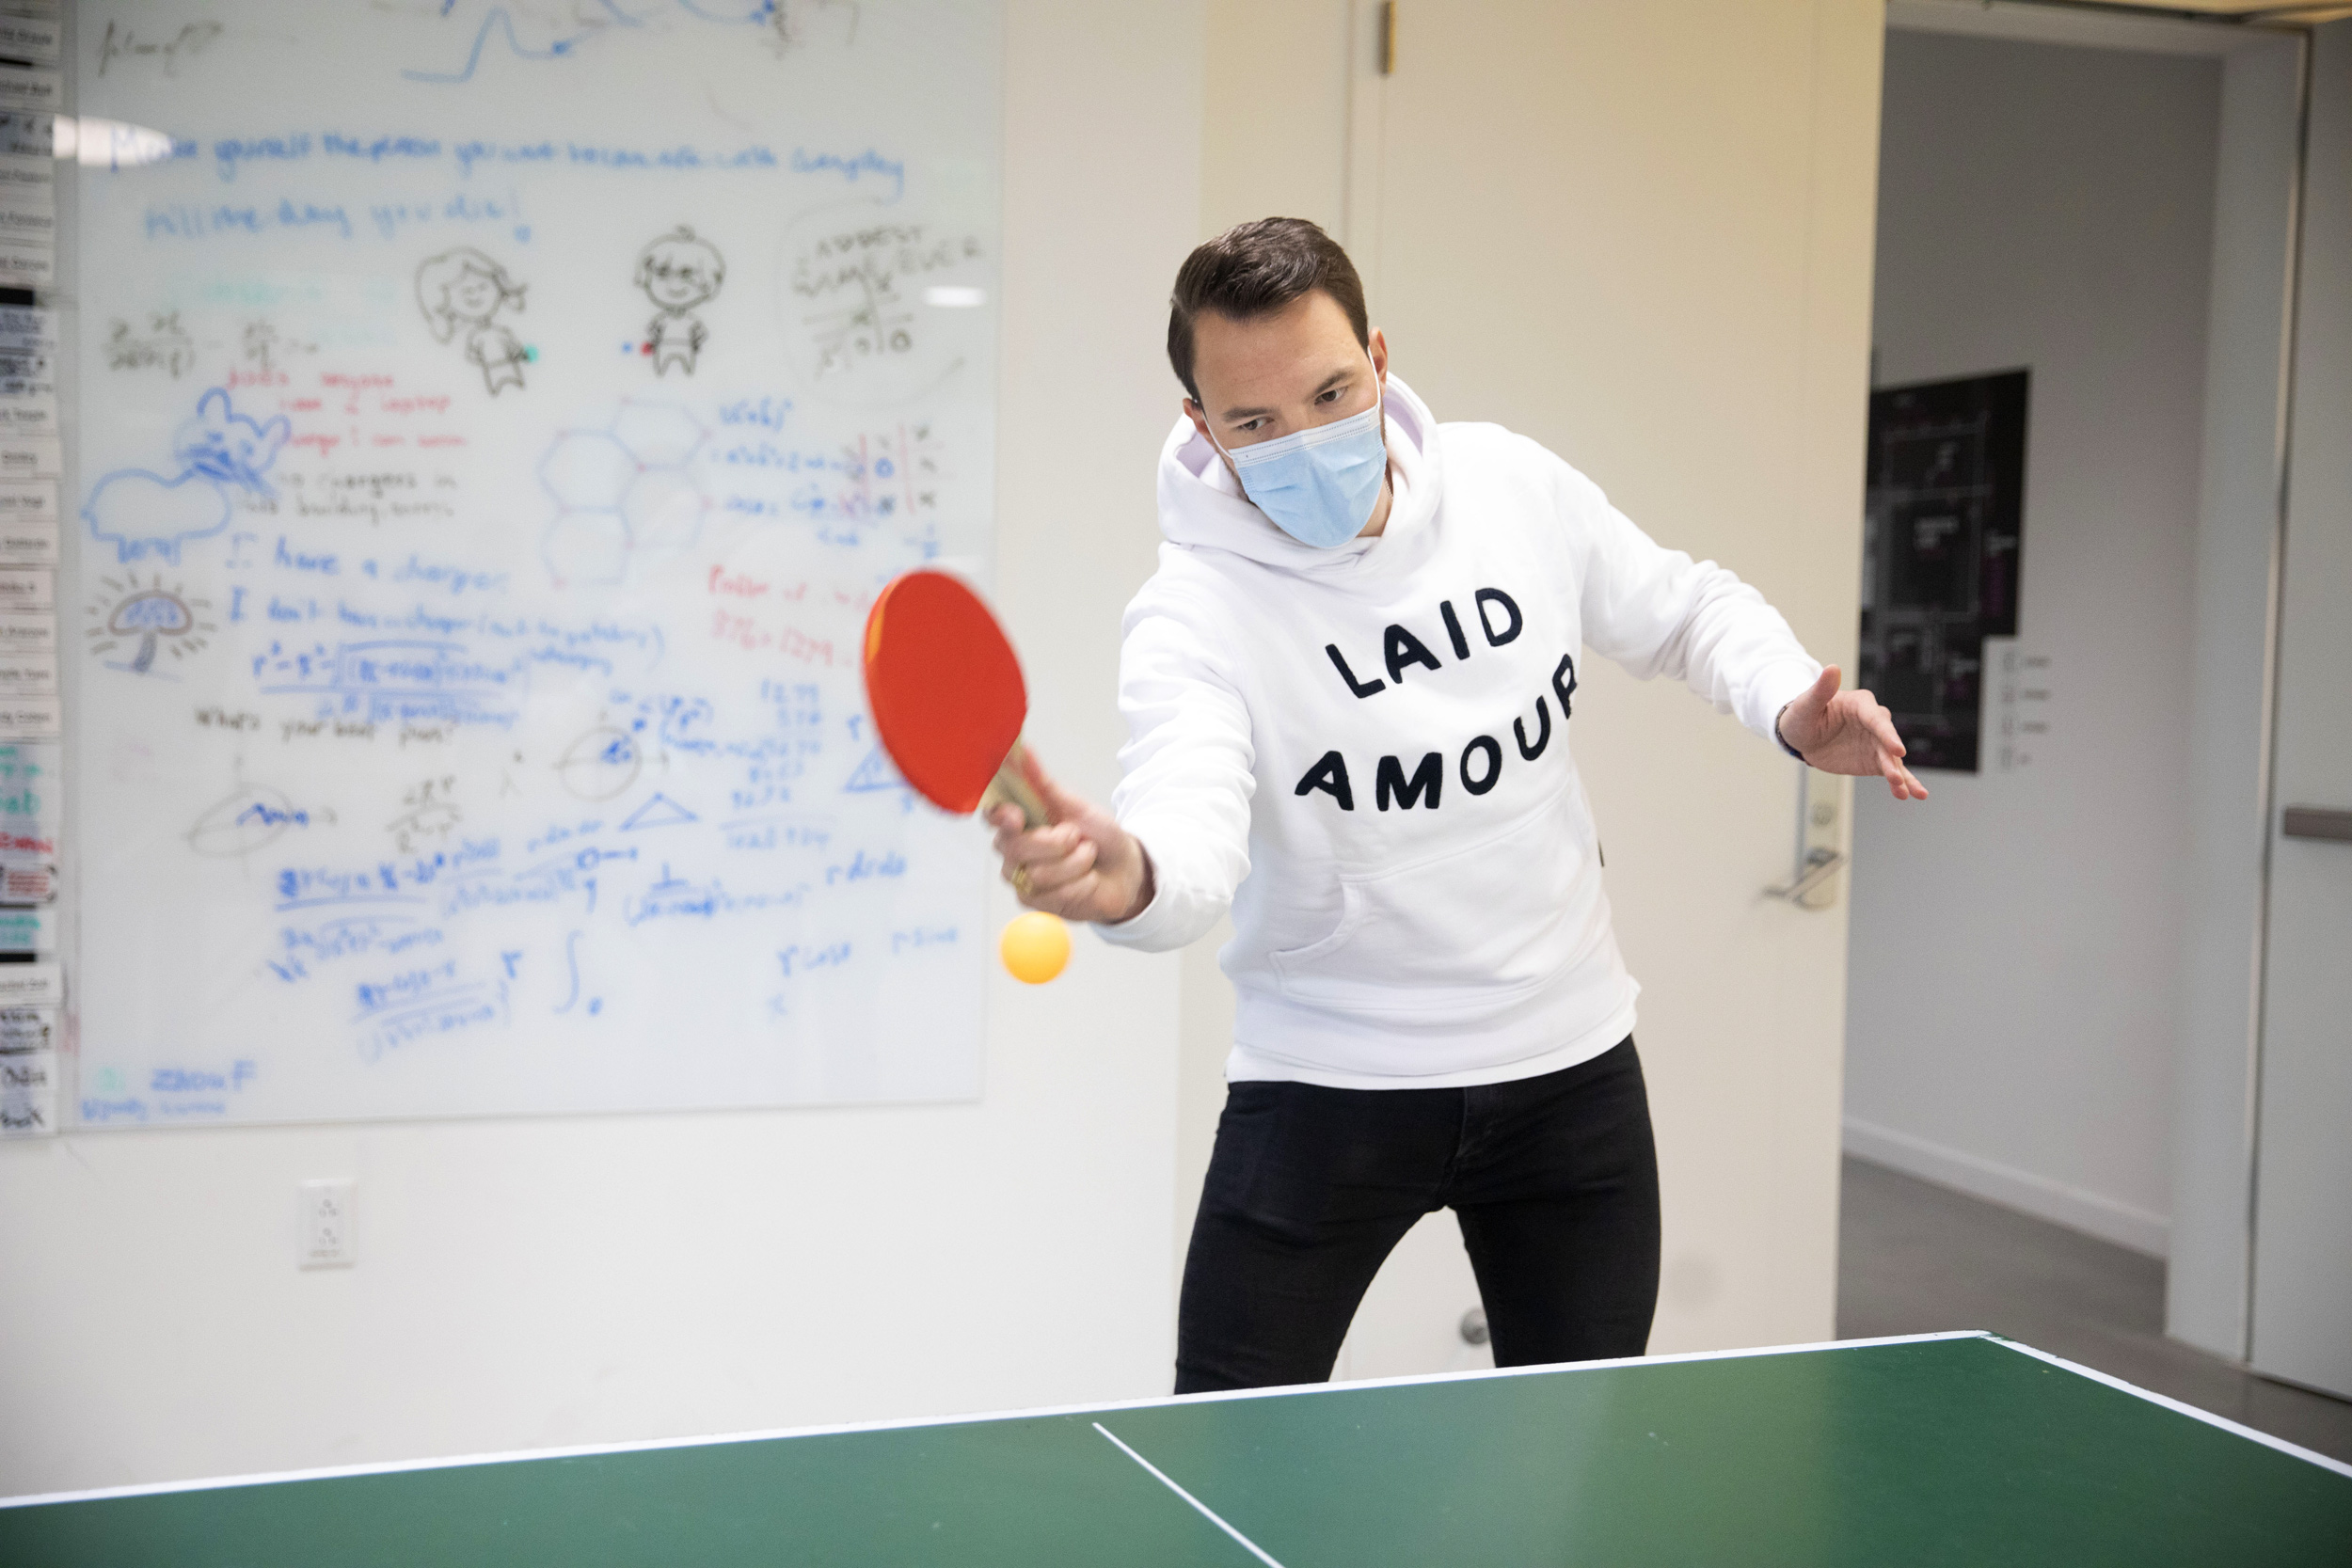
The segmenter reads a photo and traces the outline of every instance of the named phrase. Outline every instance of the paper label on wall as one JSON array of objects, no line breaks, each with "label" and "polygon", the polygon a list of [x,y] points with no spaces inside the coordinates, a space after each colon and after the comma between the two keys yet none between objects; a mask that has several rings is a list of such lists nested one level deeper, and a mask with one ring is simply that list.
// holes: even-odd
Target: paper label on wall
[{"label": "paper label on wall", "polygon": [[16,1055],[0,1055],[0,1137],[14,1138],[52,1135],[57,1129],[57,1057],[54,1049]]},{"label": "paper label on wall", "polygon": [[56,242],[56,219],[54,205],[11,199],[6,190],[0,190],[0,242],[16,246],[43,248],[50,256],[54,272],[54,250]]},{"label": "paper label on wall", "polygon": [[62,734],[62,712],[57,699],[29,698],[0,699],[0,740],[53,739]]},{"label": "paper label on wall", "polygon": [[57,661],[54,650],[28,654],[12,654],[0,649],[0,697],[11,698],[21,696],[56,697],[58,693]]},{"label": "paper label on wall", "polygon": [[0,483],[15,483],[35,481],[57,482],[63,479],[61,439],[55,436],[16,436],[0,429]]},{"label": "paper label on wall", "polygon": [[58,528],[55,519],[0,523],[0,562],[54,567],[59,563]]},{"label": "paper label on wall", "polygon": [[[7,231],[18,233],[24,243],[43,242],[56,244],[56,198],[54,185],[37,183],[27,181],[11,182],[0,175],[0,214],[12,214],[6,218]],[[0,166],[24,164],[35,161],[0,155]]]},{"label": "paper label on wall", "polygon": [[1997,771],[2006,774],[2031,769],[2043,750],[2051,732],[2053,660],[2049,655],[2029,650],[2015,637],[1988,637],[1984,642],[1984,731],[1992,737],[1994,761]]},{"label": "paper label on wall", "polygon": [[[0,397],[55,400],[55,362],[57,345],[55,331],[55,311],[27,308],[0,308]],[[0,284],[24,281],[6,275],[9,253],[19,248],[0,244]],[[54,411],[40,428],[54,431]]]},{"label": "paper label on wall", "polygon": [[59,539],[57,524],[54,518],[0,522],[0,562],[54,567],[58,564]]},{"label": "paper label on wall", "polygon": [[[0,564],[22,566],[56,566],[57,562],[57,518],[27,513],[20,516],[0,518]],[[0,485],[0,489],[9,489],[15,486]]]},{"label": "paper label on wall", "polygon": [[62,88],[61,78],[57,71],[41,69],[10,69],[0,66],[0,108],[14,113],[55,115],[61,106]]},{"label": "paper label on wall", "polygon": [[0,615],[14,613],[55,614],[55,570],[40,567],[12,567],[0,565]]},{"label": "paper label on wall", "polygon": [[53,357],[57,348],[57,311],[44,307],[8,306],[0,308],[0,347],[25,353],[35,352]]},{"label": "paper label on wall", "polygon": [[0,436],[54,436],[57,428],[55,395],[19,397],[0,394]]},{"label": "paper label on wall", "polygon": [[[0,56],[54,67],[61,63],[61,23],[53,15],[8,14],[0,17]],[[110,40],[114,30],[111,23],[107,30]]]},{"label": "paper label on wall", "polygon": [[54,160],[56,150],[55,117],[44,113],[0,112],[0,153]]},{"label": "paper label on wall", "polygon": [[[48,288],[55,282],[56,260],[54,244],[44,243],[0,243],[0,286],[25,288]],[[54,386],[41,388],[54,394]]]},{"label": "paper label on wall", "polygon": [[[0,952],[55,952],[56,943],[46,910],[56,902],[59,890],[55,790],[61,748],[54,744],[0,744]],[[0,707],[17,706],[0,698]]]},{"label": "paper label on wall", "polygon": [[57,646],[56,617],[45,614],[0,614],[0,658],[19,659],[30,657],[55,657]]},{"label": "paper label on wall", "polygon": [[40,909],[55,903],[58,890],[57,869],[53,863],[0,862],[0,909]]},{"label": "paper label on wall", "polygon": [[56,823],[56,788],[61,747],[49,743],[0,743],[0,855],[9,860],[54,864],[57,852]]},{"label": "paper label on wall", "polygon": [[[0,1006],[0,1055],[21,1055],[53,1050],[56,1044],[56,1009],[49,1006]],[[26,966],[0,966],[6,968]]]},{"label": "paper label on wall", "polygon": [[54,483],[39,482],[27,483],[0,483],[0,563],[53,566],[57,565],[59,531],[57,485]]},{"label": "paper label on wall", "polygon": [[0,965],[0,1009],[55,1007],[62,1003],[61,969],[57,963],[42,963]]},{"label": "paper label on wall", "polygon": [[0,698],[35,697],[56,698],[58,694],[58,670],[55,651],[12,654],[0,649]]},{"label": "paper label on wall", "polygon": [[0,201],[42,202],[54,209],[56,185],[55,160],[51,156],[0,151]]},{"label": "paper label on wall", "polygon": [[29,523],[55,524],[58,516],[58,484],[53,481],[30,481],[20,483],[0,483],[0,525]]},{"label": "paper label on wall", "polygon": [[0,232],[13,236],[16,243],[26,245],[45,244],[54,247],[56,242],[56,219],[54,191],[38,187],[13,187],[0,183]]}]

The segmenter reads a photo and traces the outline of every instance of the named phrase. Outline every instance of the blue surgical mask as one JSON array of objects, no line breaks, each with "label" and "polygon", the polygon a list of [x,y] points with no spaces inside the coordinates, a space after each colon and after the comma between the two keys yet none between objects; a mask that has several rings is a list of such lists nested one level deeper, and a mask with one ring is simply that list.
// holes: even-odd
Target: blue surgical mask
[{"label": "blue surgical mask", "polygon": [[1331,549],[1357,537],[1371,518],[1388,468],[1381,403],[1356,416],[1226,452],[1248,499],[1288,535],[1310,546]]}]

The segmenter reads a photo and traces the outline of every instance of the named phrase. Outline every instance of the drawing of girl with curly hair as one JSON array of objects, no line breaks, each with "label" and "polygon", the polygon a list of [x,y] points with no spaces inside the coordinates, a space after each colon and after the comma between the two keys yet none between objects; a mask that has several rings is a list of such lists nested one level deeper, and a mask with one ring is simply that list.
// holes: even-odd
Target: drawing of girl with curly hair
[{"label": "drawing of girl with curly hair", "polygon": [[418,302],[437,341],[450,342],[459,327],[466,328],[466,358],[482,369],[486,390],[494,396],[506,386],[524,387],[523,366],[533,355],[497,317],[501,309],[523,309],[525,286],[514,281],[502,266],[477,248],[459,247],[427,259],[416,272]]}]

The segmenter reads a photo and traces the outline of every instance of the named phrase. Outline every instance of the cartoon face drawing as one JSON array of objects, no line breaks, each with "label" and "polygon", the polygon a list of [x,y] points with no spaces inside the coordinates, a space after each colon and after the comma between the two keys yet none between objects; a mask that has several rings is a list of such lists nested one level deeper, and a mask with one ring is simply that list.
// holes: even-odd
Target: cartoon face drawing
[{"label": "cartoon face drawing", "polygon": [[652,301],[665,309],[683,309],[704,302],[717,292],[716,277],[711,270],[695,259],[676,262],[660,261],[647,263],[645,291]]},{"label": "cartoon face drawing", "polygon": [[691,228],[683,226],[651,244],[639,259],[636,280],[656,306],[670,311],[689,309],[716,296],[724,278],[724,260],[711,245],[696,237]]},{"label": "cartoon face drawing", "polygon": [[467,358],[483,371],[486,389],[494,395],[507,386],[524,386],[523,366],[534,356],[497,317],[503,311],[518,312],[524,309],[525,285],[516,282],[500,263],[474,247],[459,247],[426,260],[417,271],[417,300],[437,341],[447,342],[465,327]]},{"label": "cartoon face drawing", "polygon": [[683,225],[651,243],[639,258],[634,280],[660,311],[647,327],[641,351],[653,360],[656,374],[664,374],[675,365],[691,375],[708,335],[703,322],[691,312],[719,294],[726,268],[720,251]]},{"label": "cartoon face drawing", "polygon": [[445,290],[444,299],[451,312],[461,319],[477,324],[485,323],[506,295],[496,275],[467,265]]}]

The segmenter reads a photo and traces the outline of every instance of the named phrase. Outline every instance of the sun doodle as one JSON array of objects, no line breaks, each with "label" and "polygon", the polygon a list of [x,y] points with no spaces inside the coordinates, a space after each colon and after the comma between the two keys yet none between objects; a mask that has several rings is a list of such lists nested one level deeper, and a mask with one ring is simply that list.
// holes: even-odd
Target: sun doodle
[{"label": "sun doodle", "polygon": [[101,578],[102,594],[90,599],[87,609],[93,624],[85,631],[90,653],[98,657],[127,644],[136,647],[127,660],[106,659],[107,666],[142,675],[152,673],[158,654],[167,649],[173,660],[181,659],[204,648],[215,625],[200,618],[199,612],[209,609],[209,600],[188,597],[181,585],[167,587],[160,573],[149,584],[141,584],[135,574],[127,574],[127,580]]}]

